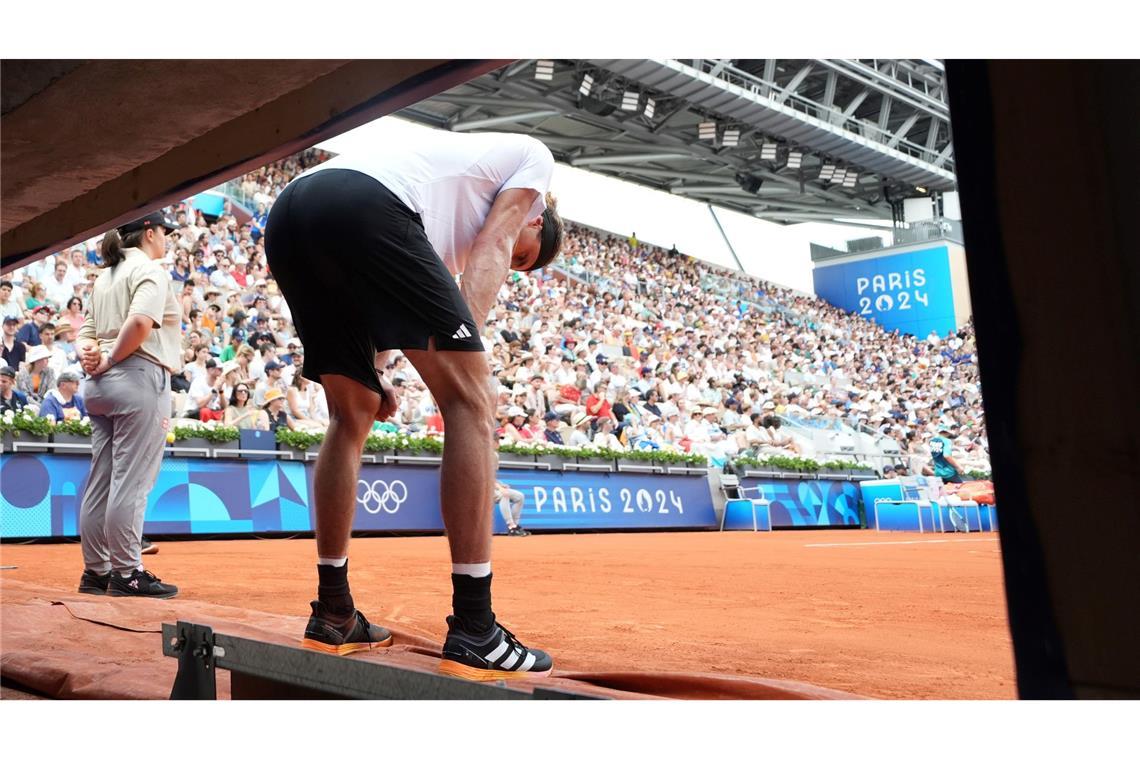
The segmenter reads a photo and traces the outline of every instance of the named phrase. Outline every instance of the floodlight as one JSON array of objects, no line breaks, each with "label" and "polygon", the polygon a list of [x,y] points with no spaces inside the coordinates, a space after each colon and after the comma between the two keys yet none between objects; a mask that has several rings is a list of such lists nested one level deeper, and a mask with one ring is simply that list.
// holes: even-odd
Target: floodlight
[{"label": "floodlight", "polygon": [[787,167],[791,169],[797,169],[801,167],[803,155],[801,151],[791,151],[788,156]]},{"label": "floodlight", "polygon": [[594,82],[592,75],[586,74],[583,78],[579,91],[584,96],[588,96],[590,92]]},{"label": "floodlight", "polygon": [[698,129],[698,135],[700,140],[715,140],[717,128],[716,122],[710,121],[700,122]]},{"label": "floodlight", "polygon": [[852,188],[856,185],[858,178],[858,173],[853,170],[849,170],[843,181],[843,187]]},{"label": "floodlight", "polygon": [[836,167],[829,162],[825,162],[820,171],[819,179],[823,181],[829,181],[835,171]]},{"label": "floodlight", "polygon": [[633,89],[629,89],[624,92],[621,105],[621,109],[625,111],[637,111],[638,109],[640,97],[640,93]]},{"label": "floodlight", "polygon": [[535,80],[551,81],[553,77],[554,67],[554,60],[537,60],[535,67]]},{"label": "floodlight", "polygon": [[736,128],[725,129],[722,143],[724,147],[735,147],[738,145],[740,134],[740,130]]},{"label": "floodlight", "polygon": [[652,97],[648,97],[646,103],[644,114],[647,118],[652,119],[654,115],[655,109],[655,101]]},{"label": "floodlight", "polygon": [[777,147],[776,143],[768,142],[761,147],[761,160],[774,161],[777,156]]}]

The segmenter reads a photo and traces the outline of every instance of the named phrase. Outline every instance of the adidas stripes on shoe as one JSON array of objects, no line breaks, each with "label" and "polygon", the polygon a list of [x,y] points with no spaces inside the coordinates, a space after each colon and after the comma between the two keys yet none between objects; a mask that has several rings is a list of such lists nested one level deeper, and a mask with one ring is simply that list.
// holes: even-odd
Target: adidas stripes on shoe
[{"label": "adidas stripes on shoe", "polygon": [[443,656],[439,669],[441,673],[476,681],[492,681],[544,677],[549,676],[552,670],[552,658],[545,652],[523,646],[511,632],[496,622],[488,632],[481,634],[473,634],[467,631],[455,616],[447,616],[449,631],[443,647]]}]

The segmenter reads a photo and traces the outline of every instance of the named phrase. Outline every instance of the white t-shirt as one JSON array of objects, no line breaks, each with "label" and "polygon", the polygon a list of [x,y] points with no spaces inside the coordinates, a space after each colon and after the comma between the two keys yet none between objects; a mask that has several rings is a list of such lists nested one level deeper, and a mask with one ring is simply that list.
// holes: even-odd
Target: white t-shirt
[{"label": "white t-shirt", "polygon": [[458,274],[464,271],[474,241],[482,227],[498,194],[506,189],[527,188],[536,190],[538,195],[526,217],[528,222],[543,213],[554,166],[553,156],[543,143],[526,135],[495,133],[469,134],[431,130],[379,147],[366,154],[340,155],[305,172],[302,176],[326,169],[352,169],[373,176],[422,218],[428,239],[450,272]]}]

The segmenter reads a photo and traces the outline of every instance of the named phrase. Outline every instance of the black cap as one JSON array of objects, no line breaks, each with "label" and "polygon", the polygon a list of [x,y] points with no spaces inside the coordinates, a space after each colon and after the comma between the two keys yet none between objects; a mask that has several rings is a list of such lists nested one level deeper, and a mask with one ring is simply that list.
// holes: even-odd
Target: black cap
[{"label": "black cap", "polygon": [[180,228],[177,223],[169,218],[161,211],[155,211],[145,216],[120,226],[118,230],[121,235],[124,235],[141,230],[152,228],[164,227],[169,231],[174,231]]},{"label": "black cap", "polygon": [[544,420],[547,421],[557,420],[561,418],[559,416],[556,412],[550,411],[544,415]]},{"label": "black cap", "polygon": [[15,378],[16,374],[13,368],[6,365],[0,368],[0,375],[3,375]]}]

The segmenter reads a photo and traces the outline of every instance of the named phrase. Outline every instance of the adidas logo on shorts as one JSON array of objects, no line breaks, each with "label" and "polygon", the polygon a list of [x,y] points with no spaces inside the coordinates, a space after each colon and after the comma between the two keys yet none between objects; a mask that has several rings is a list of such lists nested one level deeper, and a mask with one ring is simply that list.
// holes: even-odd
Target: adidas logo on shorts
[{"label": "adidas logo on shorts", "polygon": [[464,324],[461,324],[456,332],[451,336],[455,339],[469,338],[473,335]]}]

